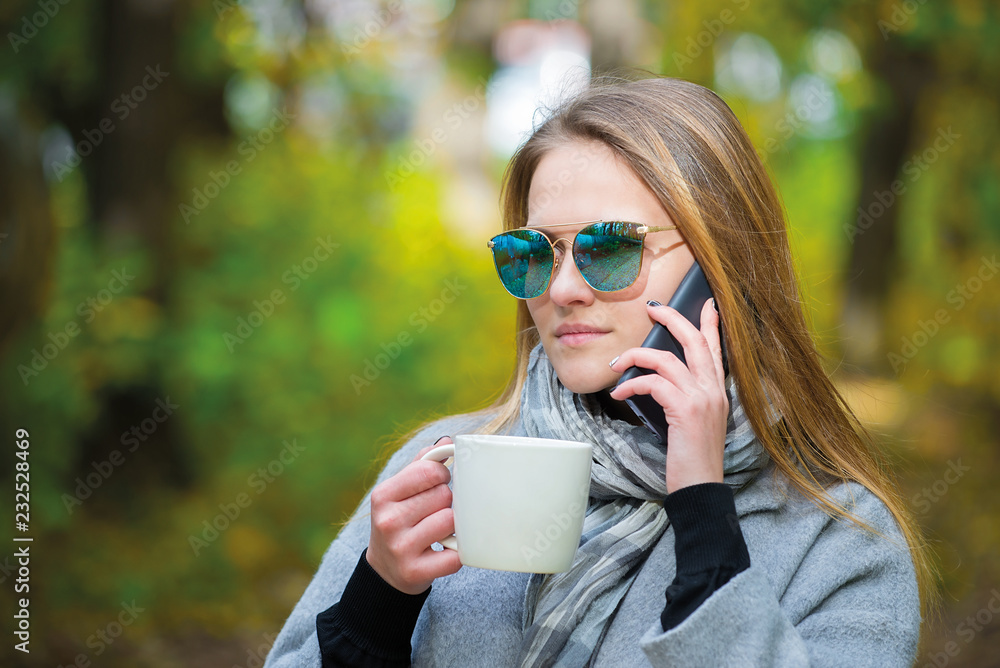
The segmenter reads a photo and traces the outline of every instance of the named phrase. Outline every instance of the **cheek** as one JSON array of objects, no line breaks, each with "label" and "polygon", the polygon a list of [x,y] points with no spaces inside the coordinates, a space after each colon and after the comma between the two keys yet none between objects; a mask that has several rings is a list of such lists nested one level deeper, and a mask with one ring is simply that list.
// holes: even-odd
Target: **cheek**
[{"label": "cheek", "polygon": [[527,309],[530,316],[534,325],[540,329],[541,329],[541,324],[539,321],[539,315],[537,307],[532,306],[531,302],[527,302]]},{"label": "cheek", "polygon": [[629,347],[637,347],[641,345],[655,323],[649,318],[645,308],[645,302],[643,302],[643,307],[642,311],[630,317],[627,321],[623,319],[621,328],[623,343]]},{"label": "cheek", "polygon": [[548,306],[547,295],[526,302],[526,306],[533,323],[538,329],[540,333],[549,329],[548,325],[551,318],[551,310]]},{"label": "cheek", "polygon": [[636,329],[633,334],[634,336],[635,346],[641,346],[643,342],[650,334],[654,327],[658,326],[658,323],[653,322],[649,322]]}]

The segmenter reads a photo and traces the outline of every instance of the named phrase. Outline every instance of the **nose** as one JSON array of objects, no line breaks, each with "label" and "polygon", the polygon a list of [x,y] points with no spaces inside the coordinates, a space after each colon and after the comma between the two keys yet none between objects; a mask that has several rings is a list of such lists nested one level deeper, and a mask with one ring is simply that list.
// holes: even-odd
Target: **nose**
[{"label": "nose", "polygon": [[[549,297],[556,305],[565,306],[573,304],[586,305],[594,302],[594,291],[585,280],[573,260],[571,247],[567,249],[557,261],[549,287]],[[556,245],[561,241],[569,241],[561,239],[556,241]]]}]

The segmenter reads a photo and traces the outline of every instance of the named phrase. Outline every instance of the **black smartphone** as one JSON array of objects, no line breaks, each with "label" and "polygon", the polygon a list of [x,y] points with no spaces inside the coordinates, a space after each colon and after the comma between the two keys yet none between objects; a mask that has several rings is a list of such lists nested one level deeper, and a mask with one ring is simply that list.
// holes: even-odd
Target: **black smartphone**
[{"label": "black smartphone", "polygon": [[[714,298],[700,264],[696,261],[679,284],[667,305],[679,312],[700,329],[701,312],[706,300]],[[659,437],[662,443],[666,443],[667,425],[662,406],[650,395],[634,395],[624,400],[633,411],[651,431]],[[672,352],[683,362],[686,362],[683,347],[663,324],[656,323],[640,347],[650,348]],[[649,369],[633,366],[623,373],[616,386],[641,375],[656,373]],[[727,355],[720,322],[720,338],[724,371],[728,374]]]}]

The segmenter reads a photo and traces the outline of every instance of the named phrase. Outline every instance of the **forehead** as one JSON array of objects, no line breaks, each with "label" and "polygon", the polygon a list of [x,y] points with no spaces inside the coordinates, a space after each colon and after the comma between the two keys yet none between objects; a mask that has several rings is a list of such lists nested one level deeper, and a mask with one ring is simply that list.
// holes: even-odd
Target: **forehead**
[{"label": "forehead", "polygon": [[532,177],[528,197],[527,227],[546,229],[552,227],[554,233],[569,233],[597,220],[640,222],[653,224],[653,219],[663,211],[657,199],[626,163],[620,159],[605,145],[591,140],[566,143],[550,149],[540,160]]}]

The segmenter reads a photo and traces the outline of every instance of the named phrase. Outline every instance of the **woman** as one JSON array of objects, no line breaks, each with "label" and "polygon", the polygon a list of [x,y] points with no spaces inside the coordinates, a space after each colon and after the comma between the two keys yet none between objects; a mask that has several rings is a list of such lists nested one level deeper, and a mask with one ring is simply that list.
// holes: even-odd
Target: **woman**
[{"label": "woman", "polygon": [[[505,173],[502,201],[505,232],[490,241],[500,280],[517,301],[517,361],[512,380],[496,404],[480,412],[437,420],[408,438],[327,552],[316,576],[292,613],[268,658],[267,666],[523,666],[912,665],[931,571],[916,527],[867,435],[826,376],[803,317],[780,202],[749,139],[725,102],[701,86],[672,78],[595,84],[559,109],[520,148]],[[546,576],[462,568],[456,552],[431,547],[454,530],[447,468],[418,458],[450,434],[504,433],[588,441],[595,444],[591,500],[577,557],[568,573]],[[706,301],[698,328],[665,304],[697,257],[718,302]],[[623,400],[644,393],[656,399],[669,425],[666,448],[632,413]],[[638,348],[654,323],[663,323],[683,346],[686,363],[667,352]],[[622,372],[633,365],[655,371],[614,387]],[[720,315],[730,376],[724,373]]]}]

